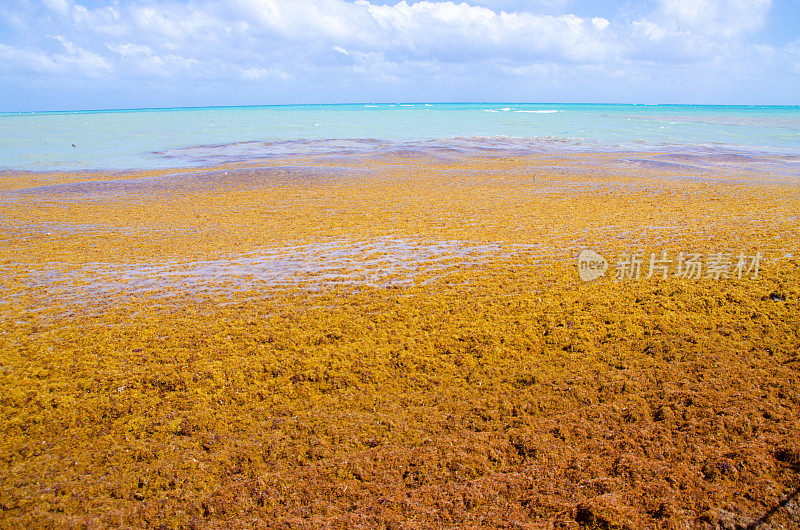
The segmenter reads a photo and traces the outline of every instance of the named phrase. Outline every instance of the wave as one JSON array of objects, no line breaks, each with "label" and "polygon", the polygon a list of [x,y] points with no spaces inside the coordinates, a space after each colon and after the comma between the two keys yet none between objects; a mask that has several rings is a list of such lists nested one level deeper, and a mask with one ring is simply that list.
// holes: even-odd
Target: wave
[{"label": "wave", "polygon": [[506,112],[522,113],[545,114],[558,113],[563,111],[555,109],[533,110],[513,110],[509,107],[505,107],[500,109],[481,109],[485,112],[497,113],[501,111]]}]

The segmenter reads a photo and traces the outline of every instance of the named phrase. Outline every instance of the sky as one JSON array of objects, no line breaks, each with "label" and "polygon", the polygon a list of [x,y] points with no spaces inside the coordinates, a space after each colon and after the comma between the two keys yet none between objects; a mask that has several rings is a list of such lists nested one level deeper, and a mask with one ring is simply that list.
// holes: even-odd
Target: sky
[{"label": "sky", "polygon": [[591,102],[725,104],[800,104],[800,0],[629,0],[602,2],[586,0],[382,1],[376,0],[0,0],[0,112],[52,110],[368,102]]}]

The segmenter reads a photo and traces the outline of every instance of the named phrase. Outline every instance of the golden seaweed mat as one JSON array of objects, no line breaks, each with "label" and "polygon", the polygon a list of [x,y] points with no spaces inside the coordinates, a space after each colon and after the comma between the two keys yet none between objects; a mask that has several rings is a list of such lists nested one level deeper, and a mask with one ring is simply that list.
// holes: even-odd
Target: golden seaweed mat
[{"label": "golden seaweed mat", "polygon": [[[798,261],[800,189],[795,178],[729,161],[702,167],[600,153],[544,156],[287,158],[217,167],[130,173],[0,173],[0,526],[163,527],[457,527],[576,528],[797,527],[800,523],[800,361]],[[613,271],[591,283],[578,278],[576,255],[588,247],[613,260],[624,253],[678,253],[764,255],[757,275],[688,278],[675,275],[615,279]]]}]

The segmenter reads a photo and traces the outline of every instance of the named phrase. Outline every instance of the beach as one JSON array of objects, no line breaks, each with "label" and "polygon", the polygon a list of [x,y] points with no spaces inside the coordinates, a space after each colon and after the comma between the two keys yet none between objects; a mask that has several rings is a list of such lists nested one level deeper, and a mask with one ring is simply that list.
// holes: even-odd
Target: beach
[{"label": "beach", "polygon": [[[10,526],[410,527],[623,528],[745,527],[762,523],[787,528],[800,524],[799,494],[800,362],[798,153],[717,146],[557,148],[495,140],[431,146],[386,139],[388,148],[295,149],[254,153],[226,144],[203,148],[203,156],[141,168],[12,168],[0,173],[0,386],[3,441],[0,445],[0,522]],[[582,280],[579,255],[588,250],[606,260],[606,268],[595,280]]]},{"label": "beach", "polygon": [[0,0],[0,530],[24,528],[221,529],[368,529],[773,530],[800,527],[800,0],[613,0],[609,2],[494,0]]}]

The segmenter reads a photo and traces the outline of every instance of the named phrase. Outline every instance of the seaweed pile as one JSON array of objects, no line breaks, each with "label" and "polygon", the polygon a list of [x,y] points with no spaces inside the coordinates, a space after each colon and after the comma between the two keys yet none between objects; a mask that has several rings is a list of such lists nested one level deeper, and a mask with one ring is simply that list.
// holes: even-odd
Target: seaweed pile
[{"label": "seaweed pile", "polygon": [[[0,177],[0,268],[0,525],[367,527],[473,526],[594,528],[797,526],[800,522],[800,329],[798,256],[800,191],[795,181],[739,168],[685,175],[686,169],[619,167],[613,155],[439,159],[400,156],[272,161],[274,168],[242,164],[209,169],[207,179],[174,171],[130,174],[36,174]],[[574,257],[588,247],[610,258],[624,252],[764,253],[759,275],[687,278],[661,276],[581,282]],[[306,167],[299,179],[281,166]],[[101,187],[64,184],[106,182]]]}]

